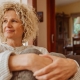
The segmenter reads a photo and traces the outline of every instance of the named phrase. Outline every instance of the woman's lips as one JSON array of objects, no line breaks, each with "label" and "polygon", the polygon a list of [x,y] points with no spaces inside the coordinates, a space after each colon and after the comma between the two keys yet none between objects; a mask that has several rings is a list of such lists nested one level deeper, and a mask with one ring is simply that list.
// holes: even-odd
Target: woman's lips
[{"label": "woman's lips", "polygon": [[6,32],[14,32],[16,30],[6,30]]}]

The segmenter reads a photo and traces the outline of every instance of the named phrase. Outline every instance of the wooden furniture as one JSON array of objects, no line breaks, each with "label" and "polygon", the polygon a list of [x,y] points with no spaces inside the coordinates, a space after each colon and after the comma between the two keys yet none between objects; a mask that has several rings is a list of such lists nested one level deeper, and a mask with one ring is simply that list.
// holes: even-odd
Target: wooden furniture
[{"label": "wooden furniture", "polygon": [[72,45],[68,45],[64,46],[66,56],[68,53],[68,52],[73,51],[73,55],[80,55],[80,37],[73,37],[73,44]]},{"label": "wooden furniture", "polygon": [[64,51],[65,41],[68,37],[69,39],[69,15],[62,13],[56,13],[56,52],[63,53],[64,55]]},{"label": "wooden furniture", "polygon": [[[46,5],[48,6],[46,8],[47,9],[47,48],[49,52],[55,52],[56,51],[56,47],[55,46],[56,46],[56,26],[55,26],[55,0],[46,0],[46,3],[47,3]],[[43,1],[45,1],[43,0]],[[38,1],[38,0],[37,0]],[[42,1],[42,0],[41,1]]]},{"label": "wooden furniture", "polygon": [[80,55],[80,37],[73,37],[73,54]]},{"label": "wooden furniture", "polygon": [[69,52],[73,51],[73,45],[66,45],[65,47],[64,45],[65,53],[64,52],[65,55],[69,54]]}]

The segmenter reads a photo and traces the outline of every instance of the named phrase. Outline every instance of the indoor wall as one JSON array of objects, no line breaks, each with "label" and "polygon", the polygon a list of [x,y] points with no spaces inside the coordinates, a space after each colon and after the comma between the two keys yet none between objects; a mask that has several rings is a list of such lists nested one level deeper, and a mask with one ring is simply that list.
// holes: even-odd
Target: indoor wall
[{"label": "indoor wall", "polygon": [[47,9],[46,4],[46,0],[37,0],[37,12],[43,12],[43,22],[40,22],[39,25],[39,32],[37,45],[40,46],[47,48],[47,14],[46,7]]}]

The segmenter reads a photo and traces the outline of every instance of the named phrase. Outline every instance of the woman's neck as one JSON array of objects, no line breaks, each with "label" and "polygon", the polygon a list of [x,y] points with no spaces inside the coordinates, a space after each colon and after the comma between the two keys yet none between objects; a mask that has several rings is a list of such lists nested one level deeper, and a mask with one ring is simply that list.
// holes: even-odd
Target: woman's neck
[{"label": "woman's neck", "polygon": [[17,47],[22,46],[22,41],[18,40],[17,41],[15,40],[7,40],[7,44],[13,47]]}]

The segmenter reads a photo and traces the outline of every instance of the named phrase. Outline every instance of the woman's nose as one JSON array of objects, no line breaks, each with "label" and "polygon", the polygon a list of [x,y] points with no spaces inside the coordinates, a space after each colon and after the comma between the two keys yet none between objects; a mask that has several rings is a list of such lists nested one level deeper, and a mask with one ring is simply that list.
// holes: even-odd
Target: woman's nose
[{"label": "woman's nose", "polygon": [[9,20],[6,24],[6,27],[12,27],[11,22]]}]

